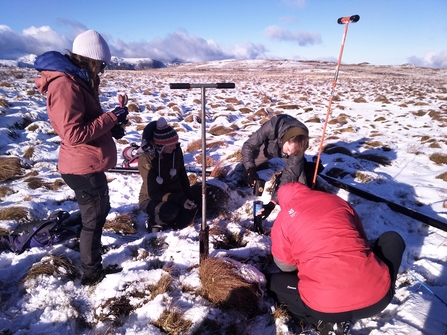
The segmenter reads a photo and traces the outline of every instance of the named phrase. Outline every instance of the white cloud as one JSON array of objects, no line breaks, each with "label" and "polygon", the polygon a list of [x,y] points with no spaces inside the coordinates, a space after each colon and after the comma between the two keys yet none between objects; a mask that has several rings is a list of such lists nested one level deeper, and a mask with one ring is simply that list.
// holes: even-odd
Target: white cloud
[{"label": "white cloud", "polygon": [[431,51],[427,52],[425,56],[423,58],[415,56],[412,56],[408,58],[409,63],[411,63],[417,66],[425,67],[440,68],[447,68],[447,50],[444,50],[440,52]]},{"label": "white cloud", "polygon": [[321,36],[319,33],[312,31],[296,31],[294,32],[287,30],[275,25],[273,25],[266,28],[264,32],[267,37],[273,40],[298,42],[297,43],[301,46],[311,45],[316,44],[321,44]]}]

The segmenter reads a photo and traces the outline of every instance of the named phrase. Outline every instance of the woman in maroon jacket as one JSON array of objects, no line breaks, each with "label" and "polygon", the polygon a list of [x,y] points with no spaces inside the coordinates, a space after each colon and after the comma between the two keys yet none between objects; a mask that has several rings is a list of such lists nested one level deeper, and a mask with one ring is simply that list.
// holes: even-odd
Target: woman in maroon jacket
[{"label": "woman in maroon jacket", "polygon": [[380,235],[371,249],[358,215],[350,205],[336,195],[312,190],[305,185],[297,182],[284,185],[279,190],[279,199],[281,209],[274,223],[271,234],[274,261],[283,272],[271,275],[269,279],[269,289],[278,301],[287,305],[288,309],[306,323],[317,325],[322,334],[334,323],[338,323],[338,333],[343,334],[343,328],[349,328],[349,321],[372,316],[380,312],[390,303],[394,293],[395,282],[405,247],[402,237],[397,232],[387,232]]},{"label": "woman in maroon jacket", "polygon": [[116,165],[117,151],[112,136],[119,139],[125,134],[121,125],[126,123],[127,108],[117,108],[111,112],[104,113],[99,102],[99,75],[111,59],[109,47],[101,35],[95,31],[89,30],[75,37],[72,52],[66,55],[53,51],[47,52],[36,58],[35,69],[41,72],[41,76],[34,80],[39,92],[47,94],[47,110],[50,122],[61,140],[58,164],[58,169],[67,185],[74,190],[82,216],[82,228],[80,238],[80,255],[83,273],[82,285],[92,285],[101,281],[105,275],[100,254],[102,229],[110,209],[107,180],[104,171]]}]

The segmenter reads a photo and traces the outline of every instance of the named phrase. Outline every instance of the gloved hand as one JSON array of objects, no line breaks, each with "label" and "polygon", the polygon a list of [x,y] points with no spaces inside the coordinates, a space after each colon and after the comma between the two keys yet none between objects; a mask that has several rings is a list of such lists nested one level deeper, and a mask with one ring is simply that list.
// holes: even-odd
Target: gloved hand
[{"label": "gloved hand", "polygon": [[267,205],[263,205],[262,218],[263,220],[267,218],[271,213],[275,207],[276,206],[274,202],[270,201]]},{"label": "gloved hand", "polygon": [[124,107],[116,107],[112,112],[118,119],[118,124],[127,124],[127,115],[129,114],[128,109],[126,106]]},{"label": "gloved hand", "polygon": [[188,210],[194,209],[197,205],[194,203],[195,202],[189,199],[186,199],[184,203],[183,204],[184,208]]},{"label": "gloved hand", "polygon": [[256,167],[250,167],[247,171],[247,181],[250,186],[253,186],[255,180],[259,179],[259,177],[256,171]]},{"label": "gloved hand", "polygon": [[116,139],[120,139],[125,135],[125,131],[123,127],[121,125],[117,124],[111,129],[112,137],[114,137]]}]

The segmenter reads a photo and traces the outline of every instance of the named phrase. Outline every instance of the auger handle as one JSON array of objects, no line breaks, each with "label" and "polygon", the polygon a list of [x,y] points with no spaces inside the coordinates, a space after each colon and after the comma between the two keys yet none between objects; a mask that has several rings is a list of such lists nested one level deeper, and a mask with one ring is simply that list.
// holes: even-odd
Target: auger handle
[{"label": "auger handle", "polygon": [[230,89],[235,88],[235,84],[233,83],[226,83],[206,84],[201,84],[181,83],[170,83],[170,89],[180,89],[201,88],[213,88]]},{"label": "auger handle", "polygon": [[337,20],[337,23],[340,24],[350,23],[354,23],[359,21],[360,17],[359,15],[351,15],[353,16],[342,17]]}]

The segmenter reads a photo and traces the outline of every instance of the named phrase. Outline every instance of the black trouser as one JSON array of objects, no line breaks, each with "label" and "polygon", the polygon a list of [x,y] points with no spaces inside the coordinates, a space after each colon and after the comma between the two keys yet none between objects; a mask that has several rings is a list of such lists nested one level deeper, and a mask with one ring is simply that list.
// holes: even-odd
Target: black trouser
[{"label": "black trouser", "polygon": [[167,202],[152,200],[146,200],[140,203],[140,209],[148,214],[149,218],[149,224],[152,226],[159,226],[163,229],[180,229],[184,228],[190,224],[197,210],[187,210],[181,206],[171,202]]},{"label": "black trouser", "polygon": [[80,256],[84,277],[91,277],[98,271],[102,271],[101,240],[102,230],[107,216],[110,210],[110,206],[108,190],[108,185],[105,174],[101,172],[84,175],[62,174],[62,178],[70,188],[74,190],[80,210],[82,222],[82,228],[80,236]]},{"label": "black trouser", "polygon": [[327,322],[339,322],[370,317],[380,312],[391,302],[395,289],[395,283],[405,247],[405,243],[401,236],[395,232],[391,231],[381,234],[374,244],[372,249],[375,254],[388,266],[391,279],[392,280],[390,288],[386,295],[378,302],[373,305],[361,309],[339,313],[325,313],[313,310],[304,303],[301,298],[298,291],[298,281],[297,272],[284,272],[271,275],[268,281],[268,288],[278,302],[286,304],[289,311],[308,324],[315,324],[320,320]]}]

